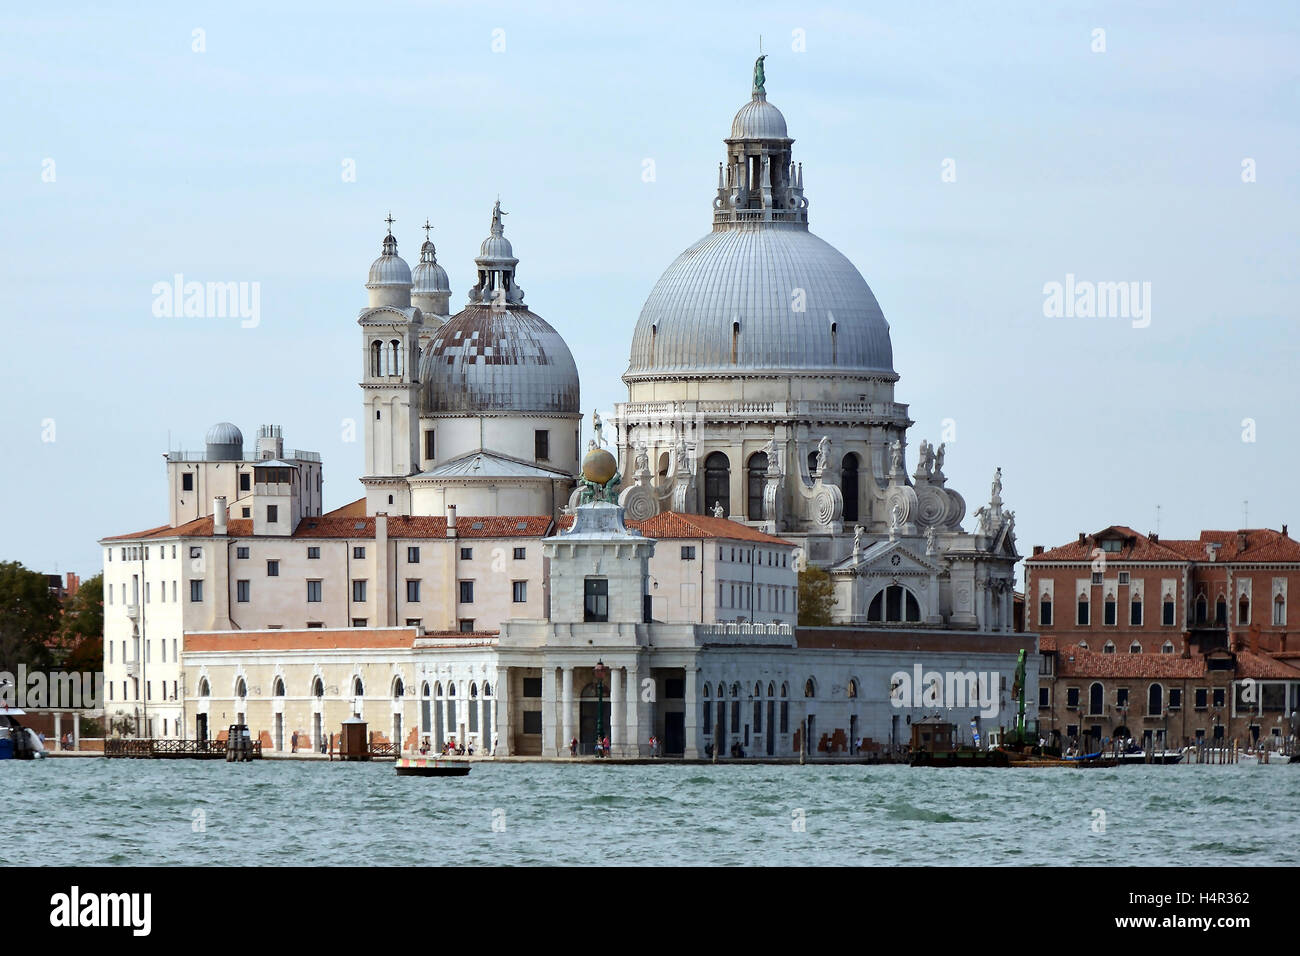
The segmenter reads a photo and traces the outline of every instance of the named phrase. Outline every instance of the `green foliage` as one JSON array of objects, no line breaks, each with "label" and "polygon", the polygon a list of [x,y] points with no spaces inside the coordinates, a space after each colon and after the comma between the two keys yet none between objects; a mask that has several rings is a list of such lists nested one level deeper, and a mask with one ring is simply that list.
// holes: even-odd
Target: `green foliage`
[{"label": "green foliage", "polygon": [[59,645],[67,656],[64,663],[71,668],[81,670],[103,670],[103,586],[102,573],[81,582],[76,594],[65,603],[59,635]]},{"label": "green foliage", "polygon": [[828,572],[823,569],[810,567],[798,573],[798,597],[799,605],[798,622],[800,626],[826,626],[832,623],[832,611],[836,603],[833,591],[833,583]]},{"label": "green foliage", "polygon": [[0,562],[0,669],[16,673],[19,664],[25,664],[29,669],[47,666],[51,658],[49,645],[60,627],[60,606],[56,597],[51,594],[45,574],[28,569],[18,562]]}]

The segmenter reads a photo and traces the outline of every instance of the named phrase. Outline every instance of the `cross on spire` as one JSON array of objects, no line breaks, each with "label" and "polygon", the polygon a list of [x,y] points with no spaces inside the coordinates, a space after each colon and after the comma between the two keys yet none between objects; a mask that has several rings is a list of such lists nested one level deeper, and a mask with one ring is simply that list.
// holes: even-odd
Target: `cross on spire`
[{"label": "cross on spire", "polygon": [[392,233],[392,228],[391,230],[392,223],[396,221],[391,215],[391,211],[390,210],[387,217],[384,221],[388,224],[388,233],[391,237]]},{"label": "cross on spire", "polygon": [[429,221],[426,216],[426,222],[422,228],[426,231],[426,241],[430,240],[429,239],[429,231],[433,228]]}]

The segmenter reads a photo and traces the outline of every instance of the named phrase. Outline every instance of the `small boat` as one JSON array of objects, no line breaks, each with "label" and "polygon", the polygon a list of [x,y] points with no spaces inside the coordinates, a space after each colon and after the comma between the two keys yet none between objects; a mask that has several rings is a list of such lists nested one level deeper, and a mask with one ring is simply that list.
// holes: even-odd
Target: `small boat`
[{"label": "small boat", "polygon": [[401,757],[396,760],[396,773],[400,776],[464,776],[470,772],[471,764],[468,760],[458,760],[439,757]]},{"label": "small boat", "polygon": [[49,756],[39,737],[32,729],[23,727],[16,718],[25,715],[25,711],[15,707],[0,707],[0,760],[9,759],[34,759],[45,758]]}]

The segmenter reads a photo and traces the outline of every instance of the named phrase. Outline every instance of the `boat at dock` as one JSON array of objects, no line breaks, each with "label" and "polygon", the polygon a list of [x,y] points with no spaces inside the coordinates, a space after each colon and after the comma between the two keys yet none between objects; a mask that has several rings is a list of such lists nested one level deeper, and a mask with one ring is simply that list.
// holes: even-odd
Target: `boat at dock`
[{"label": "boat at dock", "polygon": [[396,773],[400,776],[463,776],[469,774],[471,767],[470,761],[451,759],[440,757],[399,757],[396,762]]},{"label": "boat at dock", "polygon": [[34,759],[45,758],[49,755],[39,737],[32,729],[24,727],[16,718],[25,715],[25,711],[15,707],[0,707],[0,760],[9,759]]}]

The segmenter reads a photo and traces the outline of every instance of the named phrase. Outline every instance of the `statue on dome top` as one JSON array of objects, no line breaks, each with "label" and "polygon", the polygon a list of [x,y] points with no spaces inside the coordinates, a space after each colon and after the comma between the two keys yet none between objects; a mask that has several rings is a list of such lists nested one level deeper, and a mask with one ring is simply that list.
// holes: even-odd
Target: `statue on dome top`
[{"label": "statue on dome top", "polygon": [[765,75],[763,62],[766,57],[766,53],[758,57],[755,63],[754,70],[754,80],[753,93],[765,95]]}]

